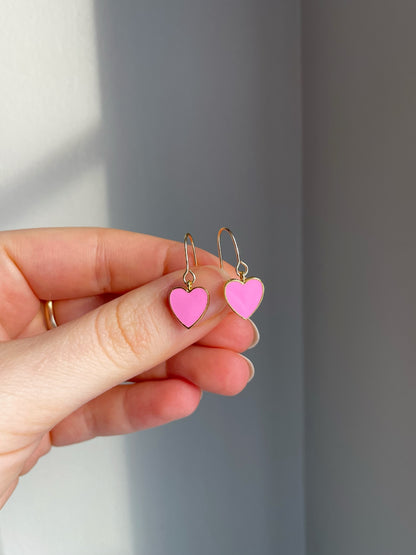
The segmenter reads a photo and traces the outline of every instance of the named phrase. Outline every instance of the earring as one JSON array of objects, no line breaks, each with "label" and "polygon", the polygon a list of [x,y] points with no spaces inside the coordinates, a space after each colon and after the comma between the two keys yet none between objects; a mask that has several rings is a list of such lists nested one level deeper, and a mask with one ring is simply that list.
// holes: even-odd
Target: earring
[{"label": "earring", "polygon": [[189,238],[193,251],[195,266],[197,266],[197,259],[194,242],[190,233],[187,233],[184,238],[184,245],[186,265],[186,269],[183,275],[183,280],[187,289],[180,287],[175,288],[170,292],[169,299],[169,304],[172,311],[175,316],[182,325],[189,329],[203,317],[207,310],[209,302],[209,293],[205,288],[201,287],[192,288],[196,278],[194,272],[190,270],[187,243]]},{"label": "earring", "polygon": [[[224,295],[227,302],[231,309],[242,318],[247,319],[253,314],[260,304],[263,298],[264,292],[264,286],[261,280],[256,277],[251,277],[247,278],[248,268],[247,264],[241,260],[239,251],[235,237],[229,228],[224,227],[219,230],[217,237],[217,241],[218,253],[220,261],[220,267],[223,268],[223,261],[220,238],[223,231],[226,231],[230,236],[232,240],[236,254],[237,262],[235,269],[238,279],[231,279],[226,282],[224,286]],[[239,270],[241,264],[244,270]]]}]

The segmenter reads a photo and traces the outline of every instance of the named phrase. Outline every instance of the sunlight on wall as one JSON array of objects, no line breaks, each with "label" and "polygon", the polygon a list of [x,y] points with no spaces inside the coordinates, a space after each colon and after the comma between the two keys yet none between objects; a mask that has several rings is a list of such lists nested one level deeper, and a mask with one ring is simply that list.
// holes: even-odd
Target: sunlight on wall
[{"label": "sunlight on wall", "polygon": [[[0,123],[0,225],[2,229],[11,228],[68,225],[93,225],[106,226],[108,222],[105,163],[102,146],[100,97],[94,26],[94,6],[92,1],[74,0],[70,2],[2,0],[0,21]],[[108,438],[73,447],[53,449],[29,474],[21,479],[18,488],[0,515],[0,547],[5,555],[57,555],[104,553],[130,554],[131,535],[129,515],[128,488],[124,444],[122,438]]]},{"label": "sunlight on wall", "polygon": [[[1,66],[0,141],[0,211],[2,228],[48,225],[106,224],[108,219],[106,208],[105,170],[101,154],[100,125],[100,98],[95,45],[93,2],[78,0],[66,3],[43,0],[32,2],[5,0],[2,4],[0,23],[0,62]],[[92,136],[95,141],[88,146],[86,157],[85,141]]]}]

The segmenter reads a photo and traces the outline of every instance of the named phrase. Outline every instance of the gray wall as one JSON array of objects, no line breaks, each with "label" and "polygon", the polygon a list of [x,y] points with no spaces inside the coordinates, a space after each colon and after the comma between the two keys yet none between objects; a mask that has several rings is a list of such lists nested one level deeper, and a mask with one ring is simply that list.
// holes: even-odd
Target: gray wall
[{"label": "gray wall", "polygon": [[410,1],[383,2],[366,0],[347,1],[318,0],[303,4],[304,152],[304,246],[306,446],[307,535],[308,555],[414,555],[416,547],[416,459],[415,436],[416,339],[415,184],[416,108],[415,36],[416,4]]},{"label": "gray wall", "polygon": [[[250,354],[257,368],[256,377],[244,393],[232,399],[206,395],[196,414],[189,420],[126,438],[131,484],[131,516],[137,523],[136,552],[155,554],[280,553],[298,555],[303,553],[302,430],[300,263],[300,72],[299,11],[297,1],[182,1],[168,2],[96,2],[97,33],[109,188],[110,225],[180,239],[190,230],[200,246],[215,252],[217,228],[226,224],[233,229],[252,274],[265,278],[266,301],[255,317],[263,339],[259,347]],[[224,244],[232,261],[232,246]]]}]

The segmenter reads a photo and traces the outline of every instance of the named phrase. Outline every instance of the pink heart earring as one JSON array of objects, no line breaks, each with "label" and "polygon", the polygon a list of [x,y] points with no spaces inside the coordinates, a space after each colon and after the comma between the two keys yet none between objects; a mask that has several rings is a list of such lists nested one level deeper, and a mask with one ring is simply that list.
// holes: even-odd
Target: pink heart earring
[{"label": "pink heart earring", "polygon": [[[237,243],[233,234],[229,228],[224,227],[219,230],[217,237],[217,241],[218,253],[220,261],[220,267],[223,268],[223,261],[220,238],[223,231],[226,231],[230,236],[232,240],[236,254],[237,262],[235,269],[238,279],[233,278],[227,281],[224,286],[224,295],[227,302],[231,309],[242,318],[247,319],[252,315],[259,306],[263,298],[264,292],[264,286],[261,280],[256,277],[251,277],[247,278],[248,268],[247,264],[241,260]],[[243,269],[240,271],[240,264]]]},{"label": "pink heart earring", "polygon": [[175,288],[170,292],[169,299],[169,304],[172,311],[175,316],[182,325],[189,329],[203,317],[207,310],[209,302],[209,293],[205,288],[201,287],[192,288],[196,278],[194,271],[190,270],[187,243],[189,238],[193,251],[195,266],[197,266],[197,259],[195,247],[193,239],[190,233],[187,233],[184,238],[184,244],[186,265],[186,269],[183,278],[186,288],[179,287]]}]

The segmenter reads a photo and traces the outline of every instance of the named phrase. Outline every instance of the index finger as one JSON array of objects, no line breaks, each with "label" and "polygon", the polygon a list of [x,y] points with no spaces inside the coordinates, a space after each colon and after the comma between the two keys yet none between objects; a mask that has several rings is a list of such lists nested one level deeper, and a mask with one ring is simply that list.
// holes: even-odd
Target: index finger
[{"label": "index finger", "polygon": [[[42,228],[29,230],[8,231],[0,233],[0,245],[21,272],[32,290],[39,299],[57,300],[84,297],[106,293],[123,293],[153,280],[167,273],[180,269],[185,266],[183,244],[175,241],[123,230],[103,228]],[[199,265],[218,264],[218,260],[214,255],[197,248],[198,260]]]}]

